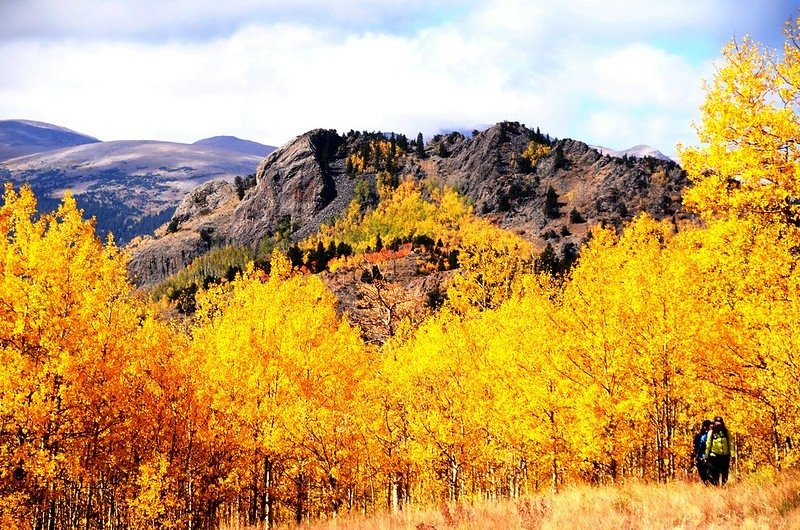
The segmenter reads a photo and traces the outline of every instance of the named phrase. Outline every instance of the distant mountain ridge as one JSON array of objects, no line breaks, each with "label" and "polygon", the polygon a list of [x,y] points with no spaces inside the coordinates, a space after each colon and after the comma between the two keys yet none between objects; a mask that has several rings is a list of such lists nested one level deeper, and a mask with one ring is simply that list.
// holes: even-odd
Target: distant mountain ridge
[{"label": "distant mountain ridge", "polygon": [[591,147],[602,154],[618,158],[629,157],[643,158],[648,157],[652,157],[660,160],[669,161],[673,161],[671,158],[665,155],[660,151],[650,146],[641,144],[624,150],[616,150],[600,146],[591,145]]},{"label": "distant mountain ridge", "polygon": [[0,163],[13,158],[56,149],[100,142],[98,139],[69,129],[51,124],[29,120],[0,120]]},{"label": "distant mountain ridge", "polygon": [[248,153],[256,149],[261,153],[275,148],[229,136],[206,139],[193,144],[142,140],[123,140],[103,142],[59,126],[22,120],[0,121],[0,131],[7,133],[0,137],[0,152],[13,150],[16,145],[30,146],[28,150],[36,148],[35,152],[0,161],[0,180],[10,180],[18,185],[28,182],[36,193],[42,211],[54,209],[66,190],[71,190],[86,215],[97,217],[97,231],[102,235],[112,231],[118,243],[124,244],[135,236],[149,233],[170,219],[176,207],[190,190],[211,179],[223,179],[232,183],[237,176],[244,177],[253,174],[264,155]]},{"label": "distant mountain ridge", "polygon": [[233,136],[216,136],[204,139],[193,143],[192,145],[210,146],[214,147],[227,149],[261,157],[265,157],[269,154],[277,149],[275,146],[271,146],[248,140],[244,140]]}]

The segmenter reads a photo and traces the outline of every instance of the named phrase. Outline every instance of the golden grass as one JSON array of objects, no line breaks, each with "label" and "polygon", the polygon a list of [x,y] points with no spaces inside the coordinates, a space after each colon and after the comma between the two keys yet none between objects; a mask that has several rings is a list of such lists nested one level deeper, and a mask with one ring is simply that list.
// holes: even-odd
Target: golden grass
[{"label": "golden grass", "polygon": [[[730,484],[724,488],[714,488],[695,483],[674,483],[667,485],[650,485],[634,484],[612,487],[574,487],[556,495],[542,495],[511,501],[446,504],[427,509],[411,508],[400,513],[366,517],[355,515],[343,515],[335,520],[321,521],[300,525],[285,525],[281,529],[326,530],[366,530],[523,529],[527,530],[606,529],[622,530],[633,529],[697,529],[710,530],[733,529],[800,529],[800,474],[784,474],[779,479],[766,482],[752,481]],[[223,530],[251,530],[246,527],[228,527]]]}]

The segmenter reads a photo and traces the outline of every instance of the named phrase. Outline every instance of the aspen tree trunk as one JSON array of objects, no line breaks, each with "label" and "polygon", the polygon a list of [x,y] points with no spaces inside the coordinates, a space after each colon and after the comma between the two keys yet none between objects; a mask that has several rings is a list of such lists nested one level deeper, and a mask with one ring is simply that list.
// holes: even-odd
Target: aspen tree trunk
[{"label": "aspen tree trunk", "polygon": [[[371,505],[375,506],[376,502],[376,490],[374,481],[371,477],[369,487],[369,498]],[[364,495],[364,516],[367,512],[367,495]]]},{"label": "aspen tree trunk", "polygon": [[303,490],[304,486],[304,477],[302,473],[298,476],[297,483],[297,491],[295,511],[295,522],[298,524],[302,523],[303,516],[304,492]]},{"label": "aspen tree trunk", "polygon": [[402,506],[404,507],[410,505],[412,500],[411,485],[411,466],[407,464],[406,469],[403,475],[403,497]]},{"label": "aspen tree trunk", "polygon": [[773,444],[775,459],[775,467],[777,471],[781,471],[782,465],[782,455],[781,457],[782,445],[780,439],[780,435],[777,428],[777,425],[773,425]]},{"label": "aspen tree trunk", "polygon": [[193,489],[193,482],[190,467],[191,457],[193,449],[194,433],[194,429],[192,428],[191,419],[188,420],[187,428],[189,433],[188,442],[186,453],[186,460],[184,468],[184,472],[187,478],[187,510],[188,514],[187,521],[187,530],[193,530],[194,514]]},{"label": "aspen tree trunk", "polygon": [[459,495],[459,468],[458,463],[454,457],[449,457],[449,474],[448,478],[449,486],[449,493],[450,501],[457,502]]},{"label": "aspen tree trunk", "polygon": [[105,514],[106,491],[104,477],[101,471],[98,487],[98,518],[99,530],[105,530],[105,523],[106,519],[104,514]]},{"label": "aspen tree trunk", "polygon": [[390,507],[392,513],[397,513],[399,509],[399,490],[400,486],[399,479],[396,473],[392,472],[390,475]]},{"label": "aspen tree trunk", "polygon": [[555,417],[554,411],[550,410],[548,412],[551,428],[551,456],[552,460],[551,464],[552,468],[552,492],[557,495],[558,492],[558,480],[559,482],[558,465],[557,437]]},{"label": "aspen tree trunk", "polygon": [[51,530],[55,530],[56,526],[56,506],[55,499],[50,499],[49,504],[49,515],[48,528]]},{"label": "aspen tree trunk", "polygon": [[265,530],[273,527],[274,521],[274,516],[272,508],[273,501],[270,492],[272,485],[272,463],[269,457],[265,457],[263,464],[264,465],[263,478],[262,516]]},{"label": "aspen tree trunk", "polygon": [[93,491],[94,489],[91,482],[89,482],[88,487],[87,500],[85,516],[85,529],[88,530],[90,529],[91,520],[91,516],[93,497]]},{"label": "aspen tree trunk", "polygon": [[193,530],[193,512],[194,508],[193,503],[193,486],[192,479],[191,475],[188,476],[187,493],[188,497],[187,506],[188,511],[187,524],[187,530]]}]

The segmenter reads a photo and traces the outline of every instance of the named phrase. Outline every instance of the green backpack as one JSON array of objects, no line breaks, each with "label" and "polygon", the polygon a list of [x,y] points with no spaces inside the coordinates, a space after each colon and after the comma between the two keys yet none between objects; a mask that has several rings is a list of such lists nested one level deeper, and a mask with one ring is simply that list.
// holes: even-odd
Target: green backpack
[{"label": "green backpack", "polygon": [[730,449],[728,437],[723,433],[712,432],[710,434],[710,439],[706,442],[710,444],[710,454],[718,456],[726,456],[730,455]]}]

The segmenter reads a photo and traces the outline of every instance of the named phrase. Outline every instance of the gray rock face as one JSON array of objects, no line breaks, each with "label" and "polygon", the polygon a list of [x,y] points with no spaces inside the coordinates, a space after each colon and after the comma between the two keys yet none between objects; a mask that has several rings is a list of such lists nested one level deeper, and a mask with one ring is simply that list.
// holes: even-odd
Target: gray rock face
[{"label": "gray rock face", "polygon": [[[524,168],[519,159],[533,137],[532,131],[515,122],[502,122],[470,139],[454,133],[437,139],[428,151],[449,153],[446,157],[434,155],[420,169],[423,174],[434,173],[473,201],[477,214],[489,217],[542,247],[549,243],[562,253],[578,247],[592,225],[602,224],[620,227],[625,222],[642,211],[659,218],[685,215],[681,203],[681,192],[687,183],[684,172],[673,161],[650,158],[624,160],[604,155],[582,142],[570,139],[552,141],[550,152],[531,167]],[[558,215],[546,215],[545,208],[548,187],[557,194]],[[574,209],[578,216],[569,216]],[[416,160],[407,165],[418,164]]]},{"label": "gray rock face", "polygon": [[530,178],[515,171],[514,158],[525,150],[529,141],[528,130],[516,123],[502,122],[470,139],[449,136],[455,139],[454,145],[445,148],[453,154],[444,160],[443,171],[447,176],[447,183],[472,199],[478,213],[484,213],[502,211],[509,196],[523,196],[530,193]]},{"label": "gray rock face", "polygon": [[305,134],[267,157],[258,167],[256,174],[256,187],[247,193],[233,214],[230,227],[226,234],[230,240],[240,244],[254,245],[277,227],[280,222],[287,218],[290,223],[304,224],[312,218],[337,196],[337,187],[334,177],[335,169],[331,167],[334,153],[342,141],[335,131],[318,129]]},{"label": "gray rock face", "polygon": [[204,183],[192,190],[180,203],[173,215],[171,225],[177,228],[181,224],[191,219],[206,215],[221,207],[224,203],[232,201],[236,197],[236,193],[232,185],[224,180],[219,179]]},{"label": "gray rock face", "polygon": [[174,233],[157,240],[149,239],[142,241],[134,241],[129,247],[133,253],[129,267],[129,273],[132,281],[136,284],[142,286],[149,286],[176,273],[198,257],[209,251],[211,247],[201,236],[200,232],[187,230]]},{"label": "gray rock face", "polygon": [[215,247],[223,245],[245,245],[256,246],[265,238],[271,236],[280,225],[309,230],[320,223],[324,216],[333,215],[343,210],[352,198],[353,181],[344,174],[342,161],[334,156],[342,140],[335,131],[318,129],[302,135],[270,155],[260,163],[256,172],[256,185],[246,191],[240,202],[232,186],[219,180],[206,183],[192,191],[183,201],[176,211],[170,224],[171,231],[158,237],[136,242],[131,248],[133,256],[130,266],[131,276],[137,284],[145,286],[155,284],[189,263],[196,257]]}]

